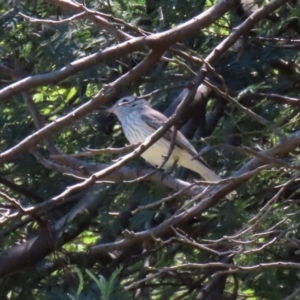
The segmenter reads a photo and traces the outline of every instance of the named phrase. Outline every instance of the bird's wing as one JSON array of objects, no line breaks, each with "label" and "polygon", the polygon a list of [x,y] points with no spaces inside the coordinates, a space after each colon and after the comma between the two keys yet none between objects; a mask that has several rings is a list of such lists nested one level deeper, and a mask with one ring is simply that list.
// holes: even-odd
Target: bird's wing
[{"label": "bird's wing", "polygon": [[[141,117],[142,120],[146,122],[148,126],[152,127],[155,130],[162,126],[164,122],[165,122],[169,119],[168,118],[159,112],[151,109],[147,109],[146,113],[142,112]],[[187,150],[192,156],[196,156],[197,154],[196,150],[180,131],[178,129],[177,133],[175,145],[176,145],[181,148]],[[172,126],[164,135],[167,139],[171,141],[172,139],[173,134],[174,130]],[[198,159],[203,163],[207,166],[207,164],[203,159],[199,157]]]}]

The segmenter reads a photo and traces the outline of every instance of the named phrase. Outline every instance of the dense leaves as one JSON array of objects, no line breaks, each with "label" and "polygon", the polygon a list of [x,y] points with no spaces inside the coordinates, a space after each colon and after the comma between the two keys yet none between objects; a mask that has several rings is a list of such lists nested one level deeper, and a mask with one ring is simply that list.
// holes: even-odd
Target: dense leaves
[{"label": "dense leaves", "polygon": [[[299,145],[300,42],[299,1],[215,1],[117,0],[95,1],[19,0],[0,3],[0,246],[0,299],[224,299],[300,299],[299,278]],[[236,177],[216,186],[200,182],[197,174],[176,168],[167,173],[151,168],[139,156],[121,165],[118,158],[134,150],[121,148],[127,143],[117,119],[105,111],[120,97],[132,94],[146,97],[153,106],[170,117],[180,102],[187,106],[176,114],[175,124],[186,135],[216,173],[225,178]],[[233,201],[226,201],[225,195],[234,189],[238,193]],[[113,170],[106,169],[114,164]]]}]

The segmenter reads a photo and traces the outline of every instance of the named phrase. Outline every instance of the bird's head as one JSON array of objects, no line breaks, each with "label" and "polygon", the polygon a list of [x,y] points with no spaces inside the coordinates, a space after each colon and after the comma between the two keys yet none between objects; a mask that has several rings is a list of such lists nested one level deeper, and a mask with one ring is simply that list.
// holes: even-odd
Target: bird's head
[{"label": "bird's head", "polygon": [[148,102],[144,99],[138,99],[134,96],[128,96],[123,98],[122,98],[116,102],[114,106],[113,106],[107,110],[110,113],[112,113],[118,116],[132,112],[133,110],[137,110],[142,109],[146,106],[149,106]]}]

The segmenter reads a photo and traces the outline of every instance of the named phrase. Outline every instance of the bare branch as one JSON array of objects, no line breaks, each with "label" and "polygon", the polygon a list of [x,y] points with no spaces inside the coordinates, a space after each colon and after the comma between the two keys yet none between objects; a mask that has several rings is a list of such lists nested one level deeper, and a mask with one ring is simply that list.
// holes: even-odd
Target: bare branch
[{"label": "bare branch", "polygon": [[112,148],[100,149],[96,149],[84,148],[85,152],[81,152],[72,154],[52,155],[51,157],[55,159],[55,158],[66,157],[76,157],[93,156],[101,154],[121,154],[126,153],[134,149],[141,144],[137,143],[135,144],[133,144],[127,145],[121,148]]},{"label": "bare branch", "polygon": [[26,20],[30,22],[31,23],[37,23],[46,24],[57,25],[69,23],[79,18],[80,18],[85,15],[85,12],[82,12],[69,18],[62,20],[56,21],[58,20],[47,20],[34,18],[26,15],[20,12],[18,14]]},{"label": "bare branch", "polygon": [[20,211],[23,212],[24,212],[24,208],[22,206],[16,199],[10,197],[5,193],[1,191],[0,192],[0,196],[1,196],[5,199]]}]

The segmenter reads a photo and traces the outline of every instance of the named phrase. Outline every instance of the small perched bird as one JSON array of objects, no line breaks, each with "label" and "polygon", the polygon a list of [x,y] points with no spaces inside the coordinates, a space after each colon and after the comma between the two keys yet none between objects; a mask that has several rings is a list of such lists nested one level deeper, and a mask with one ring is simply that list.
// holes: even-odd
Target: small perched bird
[{"label": "small perched bird", "polygon": [[[125,135],[129,142],[133,144],[145,142],[143,141],[152,134],[167,121],[167,117],[152,108],[145,99],[137,99],[133,96],[127,96],[117,101],[115,105],[108,110],[108,112],[115,114],[121,123]],[[197,154],[196,150],[184,136],[181,132],[178,131],[176,137],[174,148],[168,160],[163,167],[163,169],[169,169],[176,163],[199,174],[204,179],[211,182],[218,182],[222,179],[206,166],[199,158],[193,159]],[[174,129],[171,128],[156,142],[145,151],[141,155],[147,162],[156,167],[161,165],[164,161],[168,154]],[[227,196],[228,199],[232,199],[234,193]]]}]

